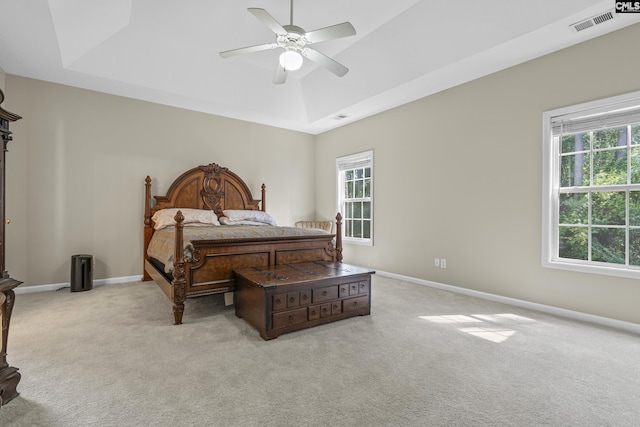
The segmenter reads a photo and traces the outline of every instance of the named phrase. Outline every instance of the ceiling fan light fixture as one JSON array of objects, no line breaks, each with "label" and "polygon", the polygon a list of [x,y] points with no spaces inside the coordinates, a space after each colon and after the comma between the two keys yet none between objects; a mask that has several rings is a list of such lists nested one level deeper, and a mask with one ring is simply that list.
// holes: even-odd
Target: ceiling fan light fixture
[{"label": "ceiling fan light fixture", "polygon": [[294,50],[286,50],[280,55],[279,62],[282,68],[287,71],[294,71],[300,69],[303,63],[303,58],[301,54]]}]

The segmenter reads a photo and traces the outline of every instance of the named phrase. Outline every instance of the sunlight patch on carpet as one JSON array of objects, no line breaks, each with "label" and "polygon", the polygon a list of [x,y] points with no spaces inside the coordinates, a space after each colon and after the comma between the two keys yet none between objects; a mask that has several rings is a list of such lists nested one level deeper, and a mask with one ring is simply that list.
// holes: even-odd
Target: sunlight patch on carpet
[{"label": "sunlight patch on carpet", "polygon": [[464,323],[483,322],[481,320],[471,317],[464,315],[445,315],[443,316],[420,316],[420,318],[436,323]]},{"label": "sunlight patch on carpet", "polygon": [[506,340],[517,332],[513,330],[500,329],[484,328],[461,328],[460,331],[467,333],[471,335],[491,341],[496,343],[500,343]]},{"label": "sunlight patch on carpet", "polygon": [[[483,323],[487,322],[494,323],[509,324],[530,323],[536,321],[526,317],[508,313],[498,314],[488,315],[484,314],[464,315],[419,316],[419,318],[426,320],[433,323],[444,324],[479,323]],[[492,327],[477,326],[473,327],[458,328],[458,330],[467,334],[497,343],[504,342],[517,332],[511,328],[499,327],[500,328]]]}]

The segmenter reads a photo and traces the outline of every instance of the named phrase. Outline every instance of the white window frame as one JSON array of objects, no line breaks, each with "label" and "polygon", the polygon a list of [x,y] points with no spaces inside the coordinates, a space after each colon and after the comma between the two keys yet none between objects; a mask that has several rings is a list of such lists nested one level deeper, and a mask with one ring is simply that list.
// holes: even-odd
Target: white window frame
[{"label": "white window frame", "polygon": [[[342,237],[344,243],[352,243],[370,246],[373,246],[374,237],[374,171],[373,150],[369,150],[364,152],[354,154],[342,157],[336,159],[337,207],[337,211],[341,213],[343,217]],[[344,211],[345,196],[344,171],[360,167],[369,167],[371,171],[371,178],[370,197],[363,200],[369,201],[371,205],[370,218],[370,238],[357,238],[345,236],[346,227],[344,223],[346,218]]]},{"label": "white window frame", "polygon": [[[558,152],[559,137],[553,137],[553,124],[567,120],[577,122],[577,117],[589,121],[589,116],[602,117],[600,120],[604,123],[609,119],[602,113],[613,112],[617,113],[640,106],[640,91],[627,94],[594,101],[544,112],[543,117],[543,163],[542,220],[542,263],[543,267],[586,273],[599,274],[637,279],[640,278],[640,267],[591,261],[570,260],[559,257],[559,226],[560,164]],[[602,128],[609,127],[612,123],[607,122]],[[622,186],[622,191],[629,186]]]}]

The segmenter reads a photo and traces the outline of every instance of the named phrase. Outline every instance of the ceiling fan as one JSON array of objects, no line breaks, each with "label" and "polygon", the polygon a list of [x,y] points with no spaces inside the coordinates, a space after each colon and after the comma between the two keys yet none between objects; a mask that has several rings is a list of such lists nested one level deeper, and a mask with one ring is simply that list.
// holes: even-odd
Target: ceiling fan
[{"label": "ceiling fan", "polygon": [[298,26],[293,25],[293,0],[291,0],[290,15],[290,25],[282,25],[271,16],[266,10],[259,8],[248,8],[250,12],[276,34],[276,43],[268,43],[220,52],[221,57],[226,58],[238,55],[279,48],[285,49],[280,56],[273,84],[285,84],[288,72],[296,70],[301,67],[305,57],[315,63],[324,67],[341,78],[348,72],[348,68],[310,46],[311,45],[320,42],[355,35],[356,31],[350,22],[346,22],[308,32]]}]

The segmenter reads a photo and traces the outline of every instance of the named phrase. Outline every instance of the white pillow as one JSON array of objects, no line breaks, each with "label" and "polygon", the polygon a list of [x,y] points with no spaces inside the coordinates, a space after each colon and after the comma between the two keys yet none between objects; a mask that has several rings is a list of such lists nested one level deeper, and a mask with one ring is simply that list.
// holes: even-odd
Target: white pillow
[{"label": "white pillow", "polygon": [[240,225],[263,226],[268,226],[269,224],[262,222],[253,221],[249,220],[241,220],[235,221],[227,217],[223,216],[219,218],[221,225],[233,226]]},{"label": "white pillow", "polygon": [[185,208],[170,208],[157,211],[152,218],[154,222],[154,229],[158,230],[177,224],[174,218],[178,210],[180,210],[185,218],[183,224],[187,225],[187,224],[220,225],[216,213],[210,210],[204,210]]},{"label": "white pillow", "polygon": [[267,213],[262,211],[256,210],[224,210],[223,215],[228,218],[233,222],[248,221],[270,225],[276,226],[277,224],[274,218]]}]

